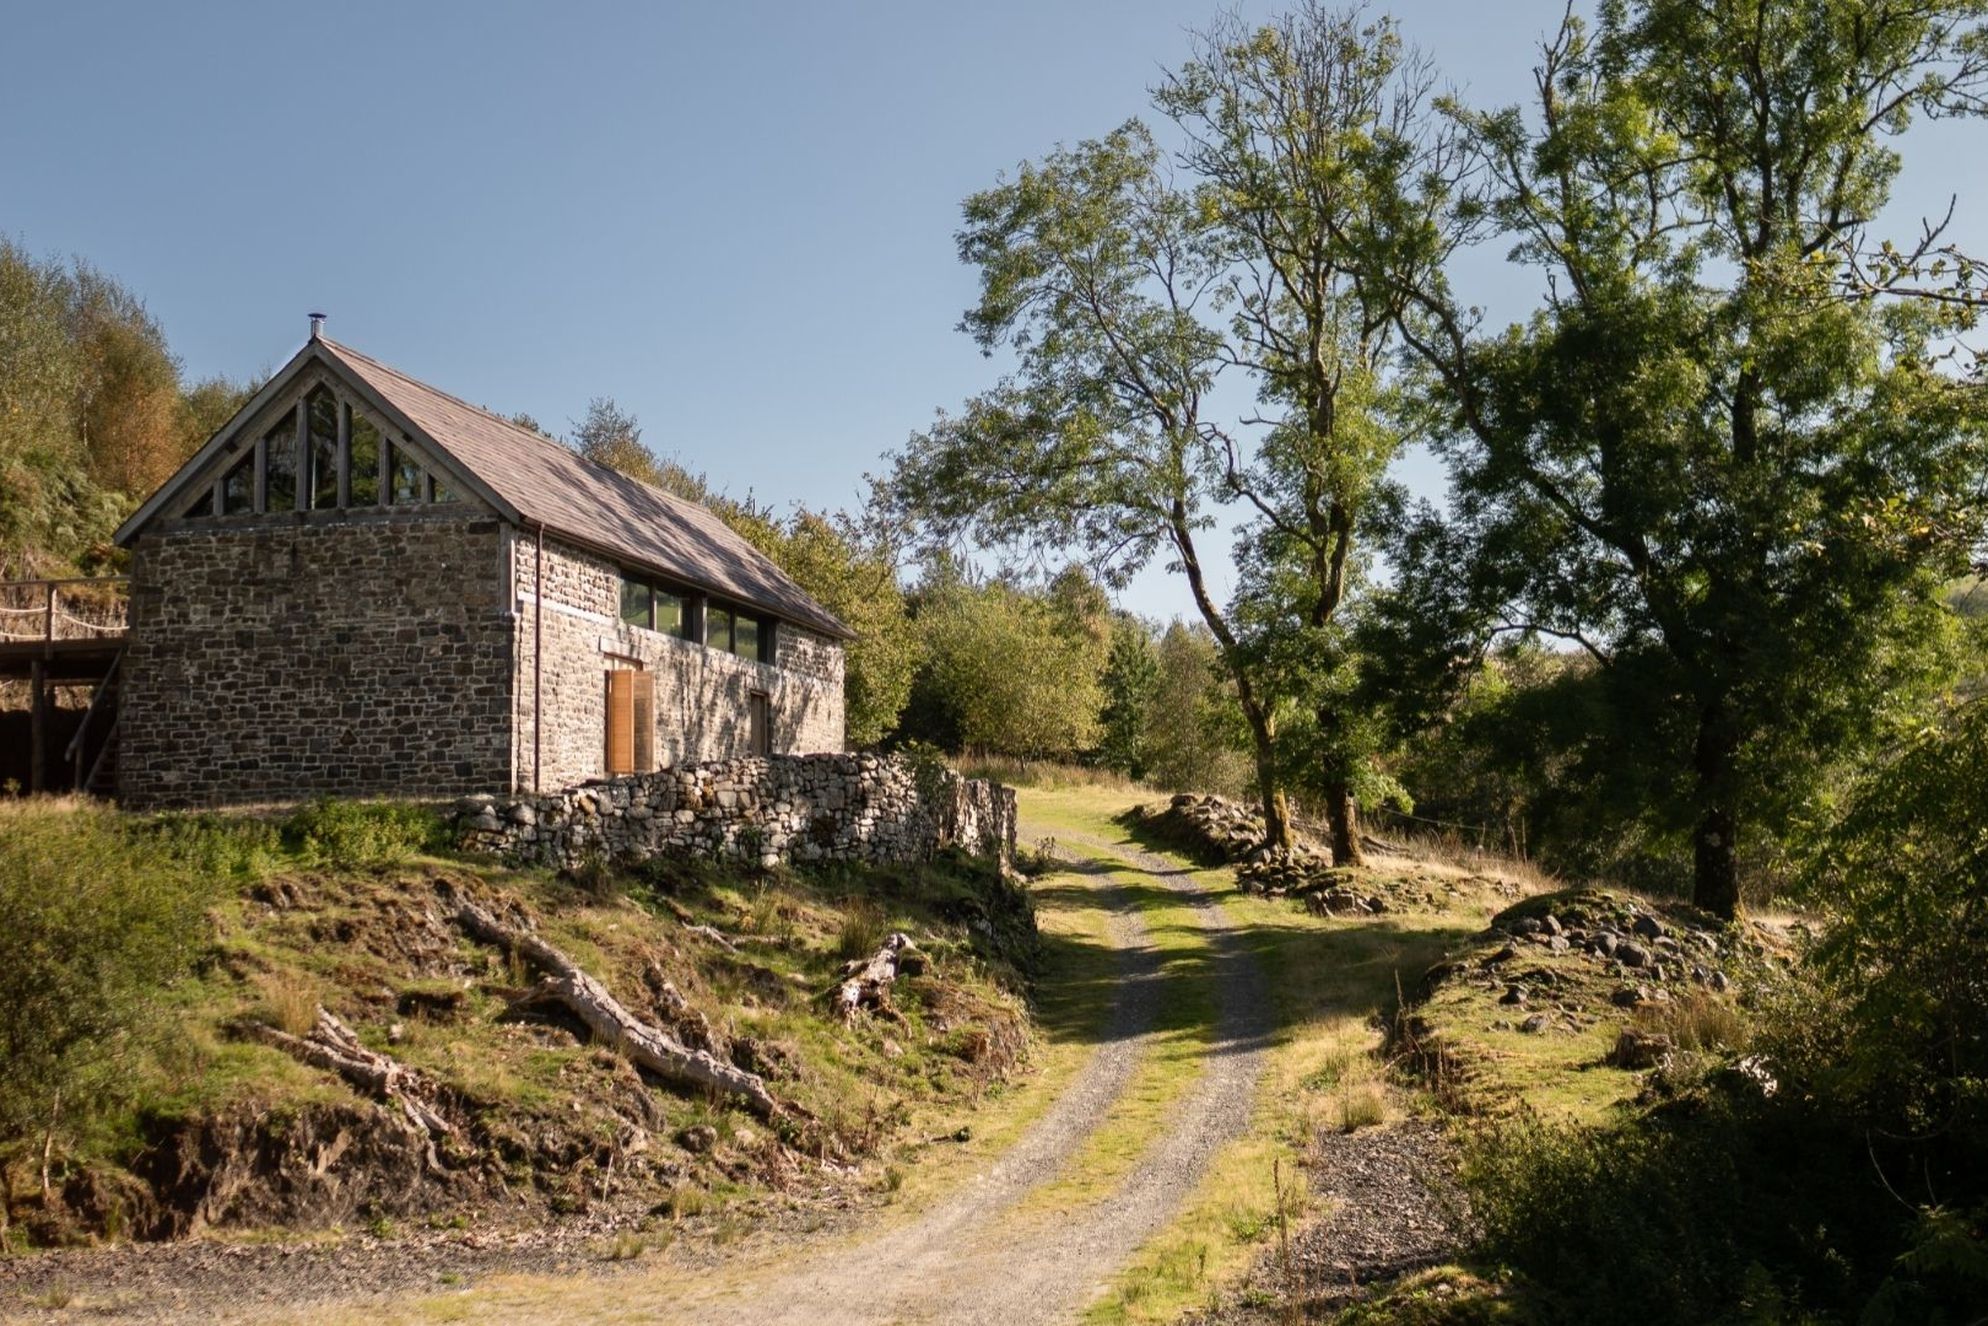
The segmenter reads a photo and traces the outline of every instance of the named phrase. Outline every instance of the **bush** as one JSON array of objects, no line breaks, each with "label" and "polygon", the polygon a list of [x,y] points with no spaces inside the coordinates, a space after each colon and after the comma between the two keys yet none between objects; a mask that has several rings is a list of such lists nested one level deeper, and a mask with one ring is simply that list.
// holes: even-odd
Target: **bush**
[{"label": "bush", "polygon": [[359,866],[398,862],[414,854],[442,846],[445,831],[440,817],[428,808],[401,802],[320,799],[295,812],[282,826],[284,847],[305,860],[336,866]]},{"label": "bush", "polygon": [[204,912],[214,893],[210,874],[190,869],[104,809],[39,804],[0,809],[0,994],[0,1147],[89,1113],[98,1099],[115,1092],[120,1069],[152,1026],[152,1017],[172,982],[187,971],[205,935]]}]

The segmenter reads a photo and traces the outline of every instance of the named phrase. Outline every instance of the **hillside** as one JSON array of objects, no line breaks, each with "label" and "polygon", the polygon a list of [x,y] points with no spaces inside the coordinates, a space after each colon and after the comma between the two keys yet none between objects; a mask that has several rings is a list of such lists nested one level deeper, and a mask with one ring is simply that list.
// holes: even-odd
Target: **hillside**
[{"label": "hillside", "polygon": [[[508,870],[441,850],[438,821],[414,807],[325,803],[276,819],[236,816],[125,817],[85,806],[31,805],[0,809],[10,912],[25,930],[11,946],[88,943],[87,918],[58,916],[30,895],[66,883],[83,891],[184,890],[195,905],[184,965],[148,996],[156,1016],[129,1029],[112,1081],[85,1077],[98,1108],[59,1107],[51,1130],[5,1157],[10,1240],[47,1244],[99,1238],[410,1228],[536,1229],[553,1217],[584,1217],[583,1229],[631,1228],[660,1218],[710,1225],[794,1203],[843,1202],[877,1180],[877,1157],[915,1115],[969,1103],[1027,1055],[1026,980],[1036,947],[1028,899],[989,867],[961,860],[896,871],[734,874],[679,864],[578,879]],[[538,996],[537,975],[520,955],[470,936],[454,919],[455,900],[470,900],[529,929],[571,957],[637,1014],[691,1047],[760,1077],[782,1108],[769,1122],[643,1075],[566,1010]],[[441,1116],[432,1137],[295,1049],[323,1009],[410,1074],[409,1094]],[[850,959],[867,959],[893,930],[910,935],[927,965],[892,988],[890,1011],[845,1022],[827,1000]]]}]

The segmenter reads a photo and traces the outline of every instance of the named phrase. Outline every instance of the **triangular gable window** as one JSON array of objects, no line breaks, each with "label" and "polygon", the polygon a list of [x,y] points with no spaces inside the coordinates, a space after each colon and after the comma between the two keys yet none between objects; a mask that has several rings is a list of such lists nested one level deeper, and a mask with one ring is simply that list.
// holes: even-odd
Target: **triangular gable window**
[{"label": "triangular gable window", "polygon": [[435,476],[412,445],[404,445],[333,386],[320,382],[272,423],[251,450],[236,461],[220,480],[219,509],[211,492],[187,510],[188,517],[369,508],[381,505],[420,505],[456,502],[460,495]]},{"label": "triangular gable window", "polygon": [[229,516],[252,513],[255,506],[255,469],[256,453],[252,448],[227,474],[221,485],[222,509],[220,514]]},{"label": "triangular gable window", "polygon": [[339,403],[327,388],[320,386],[310,391],[305,400],[311,496],[311,509],[337,509],[340,505],[339,427]]}]

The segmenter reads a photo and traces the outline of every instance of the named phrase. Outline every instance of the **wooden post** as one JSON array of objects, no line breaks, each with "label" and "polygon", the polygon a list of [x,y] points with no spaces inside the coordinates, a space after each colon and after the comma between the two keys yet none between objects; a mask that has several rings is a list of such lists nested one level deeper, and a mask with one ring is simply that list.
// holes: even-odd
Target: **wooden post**
[{"label": "wooden post", "polygon": [[46,664],[39,659],[31,663],[31,761],[29,791],[36,794],[44,792],[45,782],[47,705],[46,700]]},{"label": "wooden post", "polygon": [[45,606],[45,643],[54,641],[55,636],[55,618],[57,594],[57,585],[51,581],[46,585]]},{"label": "wooden post", "polygon": [[336,442],[337,496],[336,505],[341,511],[350,505],[351,478],[350,467],[351,411],[350,403],[340,399],[337,406],[337,438]]}]

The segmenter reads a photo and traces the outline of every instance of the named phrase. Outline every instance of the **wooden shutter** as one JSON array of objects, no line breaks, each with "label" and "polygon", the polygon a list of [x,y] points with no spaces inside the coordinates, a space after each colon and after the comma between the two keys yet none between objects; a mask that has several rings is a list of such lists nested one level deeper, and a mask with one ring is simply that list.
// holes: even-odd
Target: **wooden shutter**
[{"label": "wooden shutter", "polygon": [[610,775],[634,773],[634,673],[627,670],[609,670],[606,674],[606,772]]},{"label": "wooden shutter", "polygon": [[770,701],[767,693],[754,691],[749,695],[749,739],[752,754],[764,756],[771,754],[771,742]]},{"label": "wooden shutter", "polygon": [[646,670],[628,674],[632,682],[632,700],[631,705],[633,769],[637,772],[652,772],[655,768],[655,709],[654,674]]}]

